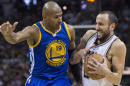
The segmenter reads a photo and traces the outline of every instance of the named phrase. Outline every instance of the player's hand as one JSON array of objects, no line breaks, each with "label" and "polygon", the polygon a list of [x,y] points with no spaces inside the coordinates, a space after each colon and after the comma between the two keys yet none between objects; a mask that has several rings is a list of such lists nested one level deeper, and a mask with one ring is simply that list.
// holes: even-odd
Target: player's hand
[{"label": "player's hand", "polygon": [[95,58],[94,59],[93,57],[91,61],[88,61],[88,66],[87,64],[88,68],[89,68],[93,70],[94,71],[88,71],[88,73],[93,74],[105,75],[105,71],[110,70],[108,68],[106,59],[105,58],[107,57],[103,57],[104,61],[103,63],[98,62]]},{"label": "player's hand", "polygon": [[95,46],[96,45],[93,45],[88,48],[80,49],[76,54],[75,52],[74,57],[78,64],[81,60],[84,62],[86,55],[90,50],[91,48]]},{"label": "player's hand", "polygon": [[13,25],[9,23],[11,22],[8,21],[7,22],[2,24],[0,28],[0,32],[4,35],[7,36],[5,35],[9,35],[15,30],[18,23],[19,22],[15,22]]},{"label": "player's hand", "polygon": [[84,63],[86,58],[87,53],[91,50],[90,49],[94,47],[96,45],[94,44],[88,48],[85,48],[84,52],[82,53],[84,53],[82,57],[81,56],[82,59],[83,64]]}]

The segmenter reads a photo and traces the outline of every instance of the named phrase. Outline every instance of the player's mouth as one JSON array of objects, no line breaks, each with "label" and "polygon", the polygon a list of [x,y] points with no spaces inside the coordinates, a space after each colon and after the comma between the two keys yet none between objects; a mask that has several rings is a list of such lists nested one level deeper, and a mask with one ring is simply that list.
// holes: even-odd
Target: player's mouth
[{"label": "player's mouth", "polygon": [[103,34],[102,31],[98,31],[98,38],[101,38]]}]

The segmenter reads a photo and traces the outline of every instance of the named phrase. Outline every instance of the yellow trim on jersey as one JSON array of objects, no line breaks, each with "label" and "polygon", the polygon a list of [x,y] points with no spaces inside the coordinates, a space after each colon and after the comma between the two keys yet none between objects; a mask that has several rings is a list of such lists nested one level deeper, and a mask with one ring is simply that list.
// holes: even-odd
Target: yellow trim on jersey
[{"label": "yellow trim on jersey", "polygon": [[40,23],[41,25],[44,30],[49,33],[54,37],[55,37],[57,33],[61,30],[61,26],[60,24],[60,28],[57,32],[53,33],[45,28],[42,23],[41,21]]},{"label": "yellow trim on jersey", "polygon": [[70,32],[68,28],[66,23],[64,22],[65,27],[70,40],[71,40],[71,37]]},{"label": "yellow trim on jersey", "polygon": [[40,43],[41,39],[41,32],[39,28],[35,23],[34,26],[36,26],[39,30],[39,38],[37,42],[35,42],[37,43],[33,45],[29,45],[30,48],[34,48],[35,47]]}]

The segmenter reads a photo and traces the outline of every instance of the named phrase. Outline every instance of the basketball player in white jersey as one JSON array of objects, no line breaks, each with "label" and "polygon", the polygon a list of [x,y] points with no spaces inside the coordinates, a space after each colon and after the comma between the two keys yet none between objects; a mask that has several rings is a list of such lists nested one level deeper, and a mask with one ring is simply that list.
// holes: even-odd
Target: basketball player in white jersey
[{"label": "basketball player in white jersey", "polygon": [[[100,13],[99,13],[96,18],[96,30],[90,30],[86,32],[84,36],[83,36],[81,41],[79,45],[75,51],[74,52],[71,60],[71,64],[75,64],[80,62],[82,58],[83,58],[90,55],[95,53],[100,54],[105,56],[111,64],[111,69],[107,68],[106,61],[102,64],[97,61],[96,59],[92,59],[89,63],[88,67],[94,70],[95,71],[89,71],[89,73],[94,74],[104,75],[105,77],[101,79],[95,80],[94,80],[90,78],[85,74],[83,64],[82,67],[82,82],[83,86],[115,86],[120,84],[122,76],[122,71],[123,73],[124,68],[126,53],[126,47],[124,43],[114,34],[114,30],[116,27],[118,20],[116,16],[111,12],[109,11],[104,11]],[[92,46],[94,47],[91,47]]]}]

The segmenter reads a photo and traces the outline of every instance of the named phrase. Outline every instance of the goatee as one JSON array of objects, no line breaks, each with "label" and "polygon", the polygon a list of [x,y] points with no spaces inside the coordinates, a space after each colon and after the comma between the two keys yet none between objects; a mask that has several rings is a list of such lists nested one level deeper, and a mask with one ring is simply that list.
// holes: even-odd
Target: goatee
[{"label": "goatee", "polygon": [[104,34],[104,36],[100,38],[97,37],[96,42],[95,40],[95,45],[99,44],[99,41],[101,43],[106,41],[110,35],[110,32],[106,33],[108,34]]}]

